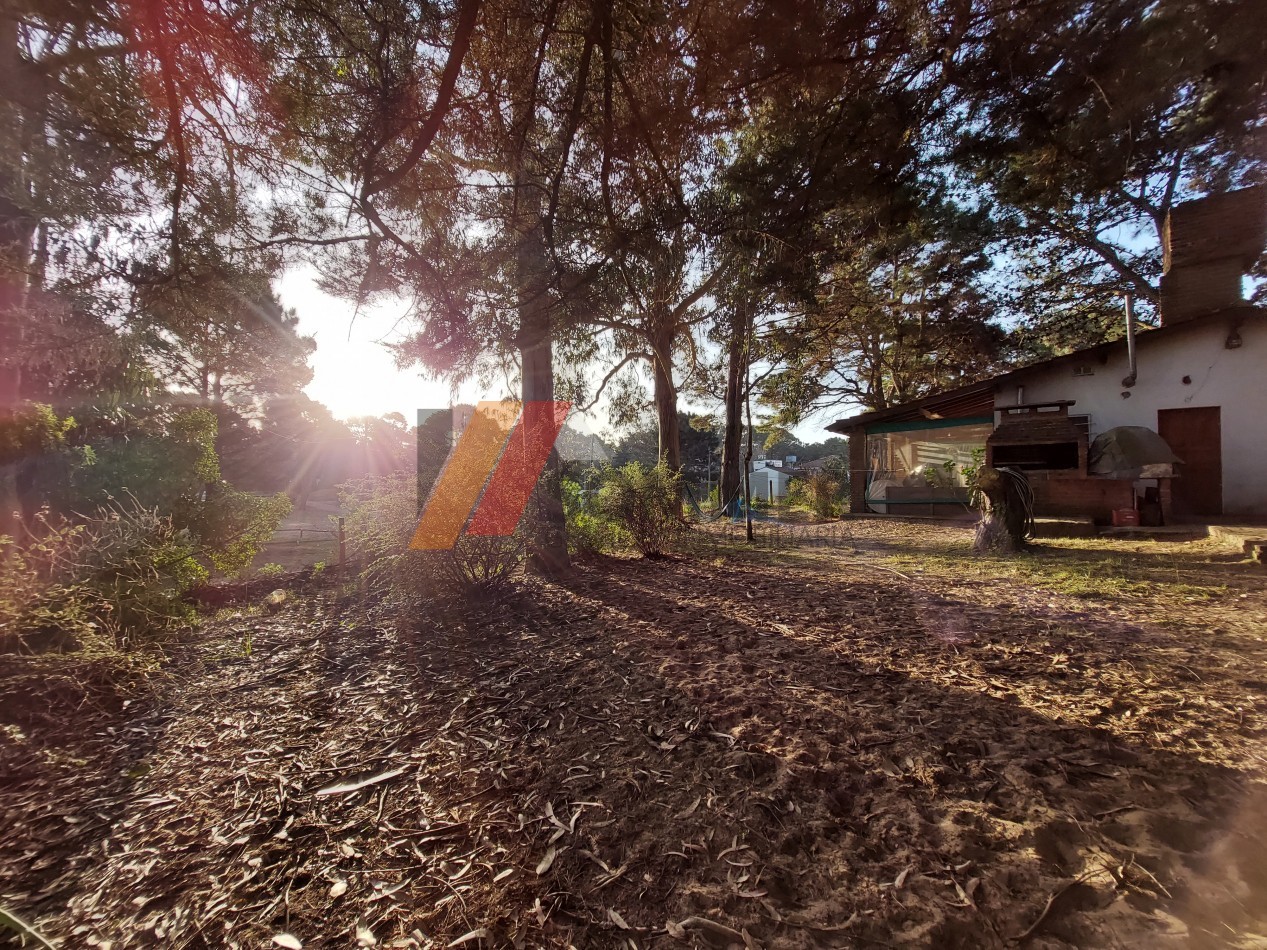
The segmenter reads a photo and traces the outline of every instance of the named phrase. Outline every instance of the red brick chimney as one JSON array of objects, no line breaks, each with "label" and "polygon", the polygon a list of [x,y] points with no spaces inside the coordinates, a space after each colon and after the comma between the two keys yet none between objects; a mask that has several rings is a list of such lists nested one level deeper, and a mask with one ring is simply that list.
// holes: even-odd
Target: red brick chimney
[{"label": "red brick chimney", "polygon": [[1267,191],[1260,185],[1213,195],[1174,206],[1168,214],[1163,235],[1164,260],[1160,291],[1161,325],[1177,323],[1209,313],[1243,305],[1242,280],[1267,245]]}]

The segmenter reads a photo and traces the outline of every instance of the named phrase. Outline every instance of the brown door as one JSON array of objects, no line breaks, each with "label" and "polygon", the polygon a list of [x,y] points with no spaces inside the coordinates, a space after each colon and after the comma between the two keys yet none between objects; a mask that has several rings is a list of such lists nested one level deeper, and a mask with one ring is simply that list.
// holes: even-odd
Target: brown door
[{"label": "brown door", "polygon": [[1222,515],[1221,423],[1219,406],[1158,410],[1158,432],[1184,464],[1178,467],[1179,475],[1173,482],[1174,510],[1177,516]]}]

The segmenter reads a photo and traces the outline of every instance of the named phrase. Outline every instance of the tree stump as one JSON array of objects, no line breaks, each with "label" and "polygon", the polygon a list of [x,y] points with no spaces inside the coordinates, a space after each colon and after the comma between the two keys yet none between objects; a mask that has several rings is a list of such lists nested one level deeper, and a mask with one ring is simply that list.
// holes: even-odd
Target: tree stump
[{"label": "tree stump", "polygon": [[977,487],[984,499],[984,510],[982,518],[977,524],[974,539],[974,550],[978,552],[1012,553],[1024,547],[1032,522],[1032,495],[1029,491],[1024,475],[1016,471],[982,467],[977,474]]}]

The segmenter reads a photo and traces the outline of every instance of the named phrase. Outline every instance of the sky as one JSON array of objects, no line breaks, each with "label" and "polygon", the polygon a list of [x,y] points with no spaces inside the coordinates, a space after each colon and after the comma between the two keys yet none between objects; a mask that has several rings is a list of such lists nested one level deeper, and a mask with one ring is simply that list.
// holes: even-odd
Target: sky
[{"label": "sky", "polygon": [[[399,412],[408,420],[416,420],[418,409],[446,407],[452,397],[447,383],[427,379],[416,369],[398,369],[388,345],[403,338],[408,329],[405,302],[356,310],[353,304],[325,293],[319,288],[316,269],[305,265],[288,268],[277,285],[283,305],[297,310],[299,333],[315,337],[317,347],[311,362],[315,376],[304,392],[327,407],[339,419]],[[809,418],[793,431],[803,442],[819,442],[833,435],[823,427],[844,413],[834,410]],[[609,434],[601,403],[589,417],[573,417],[568,423],[581,431]],[[456,401],[473,402],[486,395],[470,384],[458,391]]]},{"label": "sky", "polygon": [[399,322],[406,306],[362,308],[359,313],[352,304],[324,293],[317,285],[317,272],[309,266],[288,269],[277,285],[284,306],[297,310],[299,333],[315,337],[317,348],[312,360],[314,379],[305,389],[307,395],[324,404],[340,419],[397,412],[412,420],[418,409],[447,406],[451,395],[447,384],[426,379],[416,370],[399,370],[387,345],[404,337],[405,325]]}]

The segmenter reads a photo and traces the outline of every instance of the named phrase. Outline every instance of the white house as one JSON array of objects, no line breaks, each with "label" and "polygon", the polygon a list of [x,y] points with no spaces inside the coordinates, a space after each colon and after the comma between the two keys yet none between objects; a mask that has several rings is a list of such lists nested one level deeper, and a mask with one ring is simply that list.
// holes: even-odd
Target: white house
[{"label": "white house", "polygon": [[[1127,332],[1125,338],[1013,371],[976,384],[835,422],[829,430],[850,436],[851,492],[854,512],[961,514],[967,501],[963,470],[984,461],[1025,469],[1035,489],[1038,514],[1087,515],[1105,521],[1114,509],[1137,506],[1144,493],[1163,509],[1166,520],[1197,520],[1220,516],[1267,516],[1267,311],[1244,303],[1241,279],[1267,245],[1267,208],[1263,191],[1256,187],[1176,206],[1167,222],[1160,328]],[[1119,426],[1140,426],[1160,434],[1180,461],[1175,479],[1140,480],[1099,476],[1087,458],[1096,437]]]},{"label": "white house", "polygon": [[773,467],[765,460],[754,460],[752,470],[750,474],[751,496],[754,501],[776,502],[786,496],[791,474],[779,467]]}]

